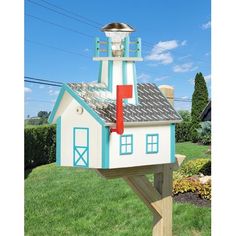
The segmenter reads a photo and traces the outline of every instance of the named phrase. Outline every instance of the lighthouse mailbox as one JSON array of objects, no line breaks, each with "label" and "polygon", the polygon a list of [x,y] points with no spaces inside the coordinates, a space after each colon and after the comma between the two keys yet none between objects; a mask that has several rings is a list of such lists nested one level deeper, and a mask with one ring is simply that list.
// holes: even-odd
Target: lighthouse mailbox
[{"label": "lighthouse mailbox", "polygon": [[49,123],[56,123],[56,161],[57,165],[101,169],[109,169],[164,164],[175,162],[175,124],[181,121],[181,118],[167,99],[158,88],[156,84],[148,83],[137,83],[136,66],[136,62],[142,61],[141,54],[141,38],[130,40],[130,34],[135,30],[130,26],[123,23],[112,23],[101,28],[105,32],[106,38],[102,40],[98,38],[95,39],[95,57],[92,59],[99,62],[99,68],[98,81],[89,83],[78,83],[76,82],[64,84],[57,99],[52,112],[49,118]]}]

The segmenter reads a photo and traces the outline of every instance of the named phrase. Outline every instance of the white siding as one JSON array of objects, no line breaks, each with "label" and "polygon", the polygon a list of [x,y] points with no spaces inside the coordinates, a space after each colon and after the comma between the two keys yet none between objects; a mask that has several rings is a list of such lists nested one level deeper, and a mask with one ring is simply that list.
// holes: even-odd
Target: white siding
[{"label": "white siding", "polygon": [[56,112],[54,119],[52,123],[56,123],[56,119],[60,116],[71,102],[73,98],[65,91],[62,97],[62,101],[64,102],[61,102],[60,106],[59,106],[57,111]]},{"label": "white siding", "polygon": [[127,84],[132,85],[133,85],[133,97],[129,99],[128,98],[128,103],[135,104],[136,104],[135,91],[134,78],[135,80],[134,76],[135,76],[133,72],[133,67],[134,65],[135,67],[134,62],[127,62]]},{"label": "white siding", "polygon": [[123,84],[122,77],[122,61],[113,61],[113,68],[112,81],[113,85],[112,90],[112,98],[115,99],[116,99],[116,90],[117,85],[119,85]]},{"label": "white siding", "polygon": [[101,126],[84,108],[82,114],[80,115],[76,112],[76,108],[80,106],[78,102],[73,99],[63,114],[61,118],[61,166],[73,166],[73,127],[80,127],[89,128],[89,168],[101,168],[101,159],[102,161],[101,151],[102,145]]},{"label": "white siding", "polygon": [[[110,136],[110,164],[109,168],[116,168],[127,167],[147,165],[161,164],[166,163],[170,163],[171,158],[170,153],[170,126],[168,125],[162,126],[136,127],[130,127],[125,129],[124,135],[129,134],[133,134],[133,153],[129,155],[120,155],[120,136],[113,132]],[[146,134],[155,134],[155,133],[159,134],[159,152],[155,154],[146,154]]]},{"label": "white siding", "polygon": [[103,61],[102,64],[101,78],[101,82],[105,83],[108,87],[108,61]]}]

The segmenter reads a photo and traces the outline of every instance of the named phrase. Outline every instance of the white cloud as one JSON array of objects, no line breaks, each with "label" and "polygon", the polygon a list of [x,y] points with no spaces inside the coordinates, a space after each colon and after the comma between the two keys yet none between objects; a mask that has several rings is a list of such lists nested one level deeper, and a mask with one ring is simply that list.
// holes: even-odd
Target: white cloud
[{"label": "white cloud", "polygon": [[179,60],[183,60],[187,59],[191,57],[191,54],[187,54],[189,55],[182,56],[177,59]]},{"label": "white cloud", "polygon": [[143,73],[142,74],[137,76],[137,78],[140,82],[144,82],[144,83],[148,82],[151,77],[150,75]]},{"label": "white cloud", "polygon": [[204,76],[206,82],[210,82],[211,80],[211,74],[210,74],[206,76]]},{"label": "white cloud", "polygon": [[84,51],[87,52],[90,50],[87,48],[85,48]]},{"label": "white cloud", "polygon": [[[211,74],[204,76],[204,78],[206,82],[206,83],[211,81]],[[193,78],[189,79],[188,82],[192,84],[193,86],[195,82],[195,79]]]},{"label": "white cloud", "polygon": [[50,96],[55,96],[59,94],[59,90],[56,90],[50,89],[48,92]]},{"label": "white cloud", "polygon": [[193,63],[185,63],[180,65],[176,65],[173,67],[173,71],[179,73],[187,72],[189,71],[193,71],[197,69],[198,68],[197,66],[193,67]]},{"label": "white cloud", "polygon": [[211,28],[211,21],[207,21],[209,22],[202,24],[201,28],[204,30]]},{"label": "white cloud", "polygon": [[168,41],[161,41],[159,42],[152,48],[151,53],[147,56],[146,57],[147,60],[154,61],[158,61],[162,64],[169,64],[173,62],[173,57],[169,51],[174,49],[178,47],[179,46],[177,41],[175,40],[172,40]]},{"label": "white cloud", "polygon": [[27,87],[24,87],[24,92],[27,93],[31,93],[32,91],[32,89]]},{"label": "white cloud", "polygon": [[184,110],[189,110],[190,112],[191,108],[191,102],[184,102],[180,101],[182,102],[175,101],[174,104],[174,106],[177,111]]},{"label": "white cloud", "polygon": [[170,77],[168,76],[159,76],[161,77],[157,77],[153,80],[156,81],[161,81],[166,79]]},{"label": "white cloud", "polygon": [[182,96],[181,99],[188,99],[190,97],[186,96]]},{"label": "white cloud", "polygon": [[41,85],[43,84],[39,85],[39,89],[44,89],[45,87],[45,85]]}]

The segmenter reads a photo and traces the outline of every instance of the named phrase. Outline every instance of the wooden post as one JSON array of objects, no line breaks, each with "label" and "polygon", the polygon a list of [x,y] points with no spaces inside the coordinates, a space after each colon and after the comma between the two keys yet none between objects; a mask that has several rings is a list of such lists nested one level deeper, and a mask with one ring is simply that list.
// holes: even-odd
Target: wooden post
[{"label": "wooden post", "polygon": [[154,187],[161,195],[162,216],[161,218],[155,214],[153,216],[153,236],[171,236],[172,234],[172,181],[173,171],[171,167],[171,165],[164,165],[163,168],[163,172],[161,173],[154,174]]},{"label": "wooden post", "polygon": [[[146,205],[149,209],[153,215],[153,223],[152,236],[172,236],[172,185],[173,171],[178,169],[185,158],[186,157],[182,155],[176,154],[176,163],[172,164],[166,164],[146,166],[134,167],[129,168],[107,169],[96,169],[97,173],[108,179],[118,178],[122,177],[129,185],[138,196]],[[152,184],[145,175],[150,173],[154,173],[154,183]]]}]

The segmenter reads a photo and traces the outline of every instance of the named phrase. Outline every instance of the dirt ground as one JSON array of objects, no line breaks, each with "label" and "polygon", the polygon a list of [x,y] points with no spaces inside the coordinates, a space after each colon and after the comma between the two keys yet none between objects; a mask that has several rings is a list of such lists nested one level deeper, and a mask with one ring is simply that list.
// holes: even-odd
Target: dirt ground
[{"label": "dirt ground", "polygon": [[191,203],[197,206],[204,207],[211,207],[211,201],[209,200],[200,198],[197,193],[189,192],[181,194],[179,194],[174,196],[173,199],[175,202],[186,203]]}]

